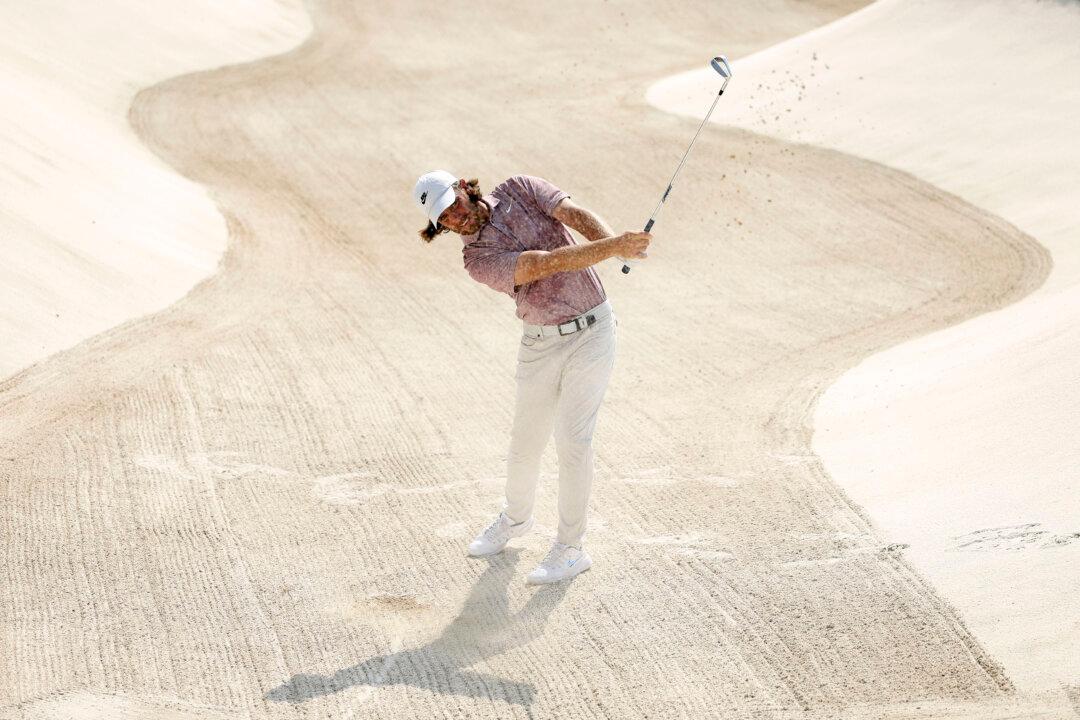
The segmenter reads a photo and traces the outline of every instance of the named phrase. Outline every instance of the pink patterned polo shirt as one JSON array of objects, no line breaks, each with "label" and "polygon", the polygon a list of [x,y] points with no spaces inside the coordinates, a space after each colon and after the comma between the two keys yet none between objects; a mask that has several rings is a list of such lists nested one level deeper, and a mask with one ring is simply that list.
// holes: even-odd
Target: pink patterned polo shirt
[{"label": "pink patterned polo shirt", "polygon": [[570,195],[544,179],[527,175],[514,175],[482,197],[492,210],[490,220],[475,234],[462,236],[464,267],[473,279],[515,299],[517,316],[527,323],[546,325],[561,324],[602,303],[607,296],[597,274],[592,267],[576,271],[560,272],[516,287],[513,282],[517,260],[526,249],[551,251],[559,247],[577,244],[566,227],[550,214],[557,204]]}]

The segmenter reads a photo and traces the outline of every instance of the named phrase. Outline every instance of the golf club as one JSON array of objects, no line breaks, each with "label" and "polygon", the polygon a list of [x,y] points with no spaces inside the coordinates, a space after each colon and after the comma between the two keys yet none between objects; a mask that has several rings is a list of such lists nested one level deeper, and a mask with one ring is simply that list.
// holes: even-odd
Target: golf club
[{"label": "golf club", "polygon": [[[644,228],[644,232],[650,232],[656,217],[672,189],[675,180],[704,125],[707,123],[719,99],[723,94],[732,74],[729,64],[725,56],[721,55],[712,59],[710,64],[712,68],[724,78],[724,82],[716,98],[694,136],[687,150],[675,171],[663,195]],[[631,269],[631,263],[636,261],[628,261],[622,268],[623,274],[628,274]]]}]

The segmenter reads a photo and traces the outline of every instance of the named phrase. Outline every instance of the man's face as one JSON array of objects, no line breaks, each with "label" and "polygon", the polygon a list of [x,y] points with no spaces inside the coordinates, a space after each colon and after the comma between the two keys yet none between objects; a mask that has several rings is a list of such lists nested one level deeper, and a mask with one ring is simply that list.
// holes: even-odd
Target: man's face
[{"label": "man's face", "polygon": [[454,187],[456,198],[455,202],[443,211],[439,218],[440,224],[461,235],[467,235],[477,233],[487,219],[486,208],[479,203],[470,201],[464,188],[464,181],[460,180]]}]

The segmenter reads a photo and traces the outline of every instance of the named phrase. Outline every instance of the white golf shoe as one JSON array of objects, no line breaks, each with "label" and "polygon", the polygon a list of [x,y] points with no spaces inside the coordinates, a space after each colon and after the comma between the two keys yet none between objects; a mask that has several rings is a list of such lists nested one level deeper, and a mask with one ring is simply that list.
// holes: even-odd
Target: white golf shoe
[{"label": "white golf shoe", "polygon": [[573,577],[589,569],[592,564],[591,557],[584,550],[561,543],[556,542],[546,556],[537,567],[528,574],[526,580],[528,584],[539,584],[556,582]]},{"label": "white golf shoe", "polygon": [[511,538],[519,537],[527,533],[532,527],[535,519],[531,517],[527,520],[513,525],[503,510],[494,522],[490,525],[471,542],[468,548],[469,556],[485,556],[500,552]]}]

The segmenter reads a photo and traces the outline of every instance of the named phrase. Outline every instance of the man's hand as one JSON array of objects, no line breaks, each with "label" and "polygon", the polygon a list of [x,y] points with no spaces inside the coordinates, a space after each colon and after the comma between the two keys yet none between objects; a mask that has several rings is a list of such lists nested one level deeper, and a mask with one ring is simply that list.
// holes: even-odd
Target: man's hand
[{"label": "man's hand", "polygon": [[647,257],[645,250],[651,242],[652,237],[651,233],[645,232],[626,232],[618,237],[617,247],[618,247],[617,255],[622,258],[627,259],[643,259]]}]

